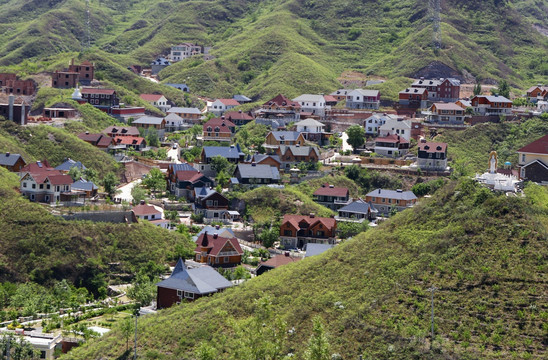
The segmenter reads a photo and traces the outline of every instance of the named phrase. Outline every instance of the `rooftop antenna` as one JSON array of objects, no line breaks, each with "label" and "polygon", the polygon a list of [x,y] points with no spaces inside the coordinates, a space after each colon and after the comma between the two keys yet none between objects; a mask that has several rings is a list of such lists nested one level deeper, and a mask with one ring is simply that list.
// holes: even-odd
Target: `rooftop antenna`
[{"label": "rooftop antenna", "polygon": [[432,14],[431,18],[433,25],[433,41],[432,45],[435,51],[441,49],[441,38],[442,40],[440,21],[441,23],[440,12],[441,4],[441,0],[429,0],[429,7]]}]

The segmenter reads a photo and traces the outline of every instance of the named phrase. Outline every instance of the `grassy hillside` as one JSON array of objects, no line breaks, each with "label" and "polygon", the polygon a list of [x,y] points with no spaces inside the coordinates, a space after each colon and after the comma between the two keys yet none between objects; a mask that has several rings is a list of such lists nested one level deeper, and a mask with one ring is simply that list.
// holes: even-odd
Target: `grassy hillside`
[{"label": "grassy hillside", "polygon": [[84,286],[96,293],[98,287],[102,285],[109,270],[109,263],[120,262],[120,268],[115,271],[132,273],[151,260],[160,264],[177,257],[175,248],[178,244],[181,249],[191,250],[195,247],[176,234],[146,223],[132,224],[133,225],[66,221],[52,215],[39,204],[29,202],[18,194],[19,183],[17,175],[0,168],[0,231],[2,238],[0,245],[0,281],[23,282],[31,280],[40,283],[47,283],[52,280],[68,279],[78,286]]},{"label": "grassy hillside", "polygon": [[[140,356],[149,359],[194,359],[206,349],[217,359],[256,359],[252,354],[267,351],[273,360],[291,352],[301,359],[311,332],[312,317],[320,314],[327,331],[332,353],[339,353],[345,359],[356,359],[360,353],[367,359],[511,359],[540,359],[546,356],[548,308],[543,296],[548,290],[546,279],[548,255],[545,247],[548,222],[548,191],[538,186],[529,186],[526,198],[496,196],[467,179],[449,184],[414,208],[400,213],[377,228],[364,233],[324,254],[279,268],[215,296],[184,304],[141,319],[138,335]],[[125,358],[125,340],[118,330],[72,351],[66,358],[77,359]],[[435,294],[436,334],[430,351],[430,295],[427,290],[431,285],[438,288]],[[264,301],[271,303],[272,315],[265,313]],[[180,324],[188,324],[184,332],[180,332]]]},{"label": "grassy hillside", "polygon": [[[90,1],[90,29],[91,49],[85,52],[94,58],[108,80],[123,82],[122,86],[130,91],[147,86],[124,68],[135,63],[147,66],[157,55],[166,54],[171,45],[185,41],[213,46],[214,60],[189,59],[178,63],[160,73],[163,82],[186,82],[200,95],[225,96],[243,92],[255,99],[265,99],[281,91],[292,97],[304,92],[328,92],[340,86],[336,79],[344,70],[355,70],[367,75],[385,77],[408,77],[434,61],[440,61],[463,74],[496,80],[507,78],[514,87],[523,90],[531,84],[548,81],[548,64],[542,59],[548,48],[548,38],[540,33],[546,28],[542,10],[547,4],[525,0],[475,2],[468,0],[444,1],[442,7],[442,49],[436,52],[429,46],[432,40],[430,18],[425,2],[416,0],[369,2],[353,0],[271,0],[267,1],[245,0],[231,1],[219,0],[204,2],[200,0],[155,2],[150,0],[123,2],[109,0],[100,2]],[[11,15],[0,21],[0,65],[10,65],[15,68],[26,59],[36,60],[46,67],[65,62],[87,43],[85,2],[81,0],[55,0],[45,4],[34,0],[7,0],[0,3],[0,11]],[[396,93],[389,90],[383,96],[394,99]]]},{"label": "grassy hillside", "polygon": [[490,123],[480,124],[462,131],[444,131],[441,136],[436,137],[436,141],[448,142],[448,155],[449,159],[463,165],[473,172],[485,172],[488,168],[488,156],[491,151],[497,151],[500,167],[505,161],[509,161],[516,167],[518,160],[516,150],[547,134],[548,134],[548,123],[542,119],[534,118],[521,123],[510,123],[506,122],[499,124]]}]

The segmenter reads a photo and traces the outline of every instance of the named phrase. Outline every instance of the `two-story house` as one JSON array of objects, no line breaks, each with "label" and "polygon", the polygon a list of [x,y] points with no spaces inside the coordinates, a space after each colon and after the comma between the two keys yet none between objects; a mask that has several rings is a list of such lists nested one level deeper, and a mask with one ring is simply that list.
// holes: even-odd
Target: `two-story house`
[{"label": "two-story house", "polygon": [[184,301],[193,301],[201,297],[210,295],[216,293],[233,286],[231,282],[225,278],[211,266],[204,266],[188,269],[180,258],[170,277],[156,284],[157,288],[157,295],[156,300],[158,309],[167,308],[179,304]]},{"label": "two-story house", "polygon": [[296,145],[303,146],[305,142],[305,139],[303,134],[297,131],[272,131],[267,134],[265,141],[264,147],[268,150],[273,150],[277,149],[281,145]]},{"label": "two-story house", "polygon": [[196,242],[196,247],[194,251],[195,255],[195,261],[201,263],[205,263],[211,266],[218,267],[235,267],[240,264],[243,251],[235,237],[226,237],[220,236],[217,232],[211,233],[205,232],[199,236]]},{"label": "two-story house", "polygon": [[234,214],[229,211],[229,200],[223,195],[212,188],[204,187],[196,187],[194,190],[194,203],[193,205],[195,214],[204,214],[204,222],[209,223],[213,221],[222,221],[224,222],[231,221]]},{"label": "two-story house", "polygon": [[140,136],[139,130],[135,127],[131,126],[130,127],[118,126],[109,126],[102,131],[103,134],[105,134],[110,137],[121,136],[136,137]]},{"label": "two-story house", "polygon": [[301,114],[305,113],[309,113],[311,115],[315,115],[321,117],[325,117],[325,111],[331,107],[326,106],[325,100],[323,95],[308,94],[304,94],[291,100],[300,104],[301,109]]},{"label": "two-story house", "polygon": [[280,182],[281,178],[277,167],[266,164],[258,164],[254,162],[250,164],[239,164],[236,168],[234,173],[234,177],[237,181],[238,184],[247,185],[257,185],[276,184]]},{"label": "two-story house", "polygon": [[173,107],[166,111],[167,115],[174,114],[180,116],[182,119],[191,124],[199,124],[202,118],[202,114],[200,110],[196,108],[177,107]]},{"label": "two-story house", "polygon": [[371,204],[367,202],[362,199],[357,199],[342,207],[338,209],[338,214],[335,218],[337,222],[345,221],[348,222],[356,222],[361,223],[366,221],[370,221],[376,218],[378,212]]},{"label": "two-story house", "polygon": [[386,123],[389,120],[397,121],[398,116],[393,114],[379,113],[374,113],[369,117],[365,119],[363,123],[365,130],[366,135],[375,136],[379,136],[380,127]]},{"label": "two-story house", "polygon": [[280,243],[285,249],[296,248],[302,249],[307,243],[335,244],[336,220],[333,218],[317,217],[313,214],[308,215],[291,215],[285,214],[280,227]]},{"label": "two-story house", "polygon": [[295,123],[296,131],[302,133],[305,139],[309,141],[315,142],[322,145],[324,141],[328,139],[329,135],[324,130],[326,126],[322,123],[314,119],[308,118]]},{"label": "two-story house", "polygon": [[226,142],[230,143],[235,135],[236,125],[227,119],[226,120],[224,116],[220,118],[213,118],[207,122],[203,126],[203,133],[202,137],[204,141],[217,141]]},{"label": "two-story house", "polygon": [[183,130],[188,128],[192,126],[191,124],[185,122],[185,120],[177,114],[172,113],[164,117],[166,131],[170,132]]},{"label": "two-story house", "polygon": [[447,168],[447,144],[439,142],[428,142],[424,140],[418,144],[418,150],[417,163],[418,167],[422,170],[430,170],[445,171]]},{"label": "two-story house", "polygon": [[132,122],[132,125],[138,128],[144,130],[145,134],[149,133],[150,130],[154,129],[157,133],[160,138],[164,138],[166,127],[166,120],[160,117],[146,116],[142,116]]},{"label": "two-story house", "polygon": [[81,94],[82,100],[103,111],[110,113],[112,108],[119,106],[119,100],[116,91],[113,89],[87,88],[85,87],[81,89]]},{"label": "two-story house", "polygon": [[20,169],[20,192],[31,201],[41,202],[51,204],[58,202],[71,202],[73,194],[71,188],[73,181],[70,176],[52,168],[47,163],[38,162],[29,164]]},{"label": "two-story house", "polygon": [[429,108],[427,118],[427,122],[431,123],[442,124],[454,124],[459,125],[464,124],[465,118],[465,109],[455,103],[446,103],[443,102],[439,103],[435,103]]},{"label": "two-story house", "polygon": [[453,102],[458,100],[460,96],[460,81],[456,79],[452,78],[428,79],[421,78],[412,83],[411,88],[423,88],[427,90],[428,94],[428,98],[430,101]]},{"label": "two-story house", "polygon": [[156,75],[161,71],[172,64],[171,63],[170,61],[162,57],[160,57],[156,59],[150,64],[151,66],[151,75]]},{"label": "two-story house", "polygon": [[377,209],[379,213],[388,216],[393,209],[400,211],[413,206],[417,203],[417,198],[412,191],[393,190],[377,189],[367,193],[365,201]]},{"label": "two-story house", "polygon": [[534,86],[528,89],[526,95],[527,93],[527,100],[532,103],[536,103],[539,101],[544,101],[548,100],[548,86],[544,86],[541,84],[536,85],[538,86]]},{"label": "two-story house", "polygon": [[19,172],[26,164],[26,162],[20,154],[12,154],[9,152],[5,152],[7,153],[0,153],[0,166],[6,168],[8,171],[13,172]]},{"label": "two-story house", "polygon": [[233,111],[225,112],[224,117],[230,121],[231,122],[238,126],[242,126],[254,120],[254,117],[249,113],[243,112],[241,110],[237,111]]},{"label": "two-story house", "polygon": [[404,118],[395,117],[397,118],[390,117],[386,117],[384,124],[379,127],[379,136],[384,137],[392,135],[397,135],[403,138],[408,141],[410,141],[411,137],[412,128],[412,124],[410,120],[404,120]]},{"label": "two-story house", "polygon": [[348,204],[350,201],[348,188],[340,187],[336,187],[327,183],[324,184],[313,193],[313,200],[319,204],[327,207],[333,210],[337,210],[342,207]]},{"label": "two-story house", "polygon": [[330,96],[334,97],[337,101],[343,101],[347,99],[348,94],[352,91],[354,91],[351,89],[338,89],[330,94]]},{"label": "two-story house", "polygon": [[184,197],[190,201],[194,201],[194,190],[197,188],[209,188],[214,185],[214,181],[210,178],[206,176],[202,173],[192,168],[192,170],[180,170],[175,172],[174,180],[172,188],[173,188],[172,193],[174,193],[177,198]]},{"label": "two-story house", "polygon": [[379,90],[355,89],[348,93],[346,97],[346,108],[351,109],[379,109],[380,103],[380,94]]},{"label": "two-story house", "polygon": [[411,87],[399,92],[399,104],[404,107],[413,108],[419,108],[423,109],[427,108],[429,99],[428,94],[428,89],[424,88]]},{"label": "two-story house", "polygon": [[212,113],[219,117],[223,115],[226,111],[230,110],[242,104],[239,103],[239,102],[234,99],[218,99],[213,102],[207,107],[207,111]]},{"label": "two-story house", "polygon": [[382,156],[393,157],[399,157],[405,155],[409,150],[409,141],[402,137],[403,136],[393,134],[383,137],[379,137],[375,139],[375,143],[374,152]]},{"label": "two-story house", "polygon": [[79,83],[83,85],[90,85],[94,77],[94,64],[87,61],[83,61],[81,65],[74,65],[74,59],[72,59],[70,64],[68,68],[61,71],[56,71],[52,73],[52,87],[57,88],[73,88],[77,87]]},{"label": "two-story house", "polygon": [[492,115],[496,116],[503,115],[507,116],[512,114],[512,101],[503,96],[497,95],[475,95],[471,100],[472,106],[476,114],[487,116]]},{"label": "two-story house", "polygon": [[140,98],[151,105],[159,109],[164,112],[167,112],[171,107],[167,99],[164,95],[160,94],[142,94],[141,93]]},{"label": "two-story house", "polygon": [[548,134],[523,147],[518,150],[518,157],[519,175],[520,179],[533,181],[539,183],[544,183],[548,182]]},{"label": "two-story house", "polygon": [[204,48],[202,46],[190,43],[183,43],[171,47],[169,58],[171,61],[176,62],[193,56],[202,54],[204,52]]},{"label": "two-story house", "polygon": [[176,174],[179,171],[189,171],[197,173],[200,172],[190,164],[186,163],[175,164],[177,163],[169,163],[167,169],[166,179],[167,181],[167,188],[172,194],[176,194],[177,181]]},{"label": "two-story house", "polygon": [[317,147],[310,146],[288,145],[280,145],[276,152],[280,159],[283,168],[288,169],[302,162],[307,163],[315,162],[319,161],[320,155],[319,151]]},{"label": "two-story house", "polygon": [[130,150],[141,151],[146,148],[147,144],[146,145],[146,140],[142,137],[136,136],[138,137],[122,136],[114,136],[112,139],[112,144],[111,148],[119,150]]}]

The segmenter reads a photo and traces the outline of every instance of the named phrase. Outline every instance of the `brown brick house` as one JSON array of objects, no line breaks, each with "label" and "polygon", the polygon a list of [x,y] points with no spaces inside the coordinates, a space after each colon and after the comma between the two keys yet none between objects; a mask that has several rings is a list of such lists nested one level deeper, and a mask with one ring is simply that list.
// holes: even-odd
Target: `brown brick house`
[{"label": "brown brick house", "polygon": [[289,215],[285,214],[280,227],[280,240],[282,245],[286,248],[301,248],[308,243],[334,244],[335,242],[336,222],[334,218],[317,217],[313,214],[308,215]]},{"label": "brown brick house", "polygon": [[219,267],[234,267],[240,264],[243,252],[236,238],[234,237],[229,238],[220,236],[216,233],[212,234],[205,232],[199,236],[196,242],[197,245],[194,251],[195,253],[195,261],[202,263],[206,263],[212,266]]}]

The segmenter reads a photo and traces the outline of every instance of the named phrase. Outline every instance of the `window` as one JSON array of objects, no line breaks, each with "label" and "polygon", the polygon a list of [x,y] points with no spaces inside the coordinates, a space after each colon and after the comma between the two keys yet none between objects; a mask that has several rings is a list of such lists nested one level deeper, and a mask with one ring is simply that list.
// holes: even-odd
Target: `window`
[{"label": "window", "polygon": [[183,295],[183,291],[179,289],[177,289],[177,295],[180,299]]},{"label": "window", "polygon": [[212,206],[213,205],[213,201],[211,200],[207,200],[206,202],[206,206]]},{"label": "window", "polygon": [[44,184],[40,184],[39,187],[41,189],[43,189]]},{"label": "window", "polygon": [[194,299],[194,293],[188,292],[184,292],[184,296],[185,298]]},{"label": "window", "polygon": [[522,162],[525,162],[526,160],[526,154],[522,154]]},{"label": "window", "polygon": [[25,182],[23,182],[23,188],[26,188],[27,187],[27,183]]},{"label": "window", "polygon": [[36,188],[36,184],[33,183],[32,185],[32,189],[35,189]]},{"label": "window", "polygon": [[227,256],[228,257],[224,257],[224,263],[228,263],[229,261],[229,257]]},{"label": "window", "polygon": [[148,220],[148,215],[145,215],[144,218],[146,220]]},{"label": "window", "polygon": [[215,263],[219,264],[217,263],[219,263],[219,259],[217,256],[215,259]]},{"label": "window", "polygon": [[392,203],[392,199],[388,199],[388,203]]},{"label": "window", "polygon": [[[292,236],[292,231],[290,230],[284,230],[284,236]],[[289,224],[288,225],[289,227]]]},{"label": "window", "polygon": [[381,202],[384,203],[385,202],[385,198],[381,198]]},{"label": "window", "polygon": [[376,199],[375,197],[372,197],[371,200],[372,201],[374,202]]}]

